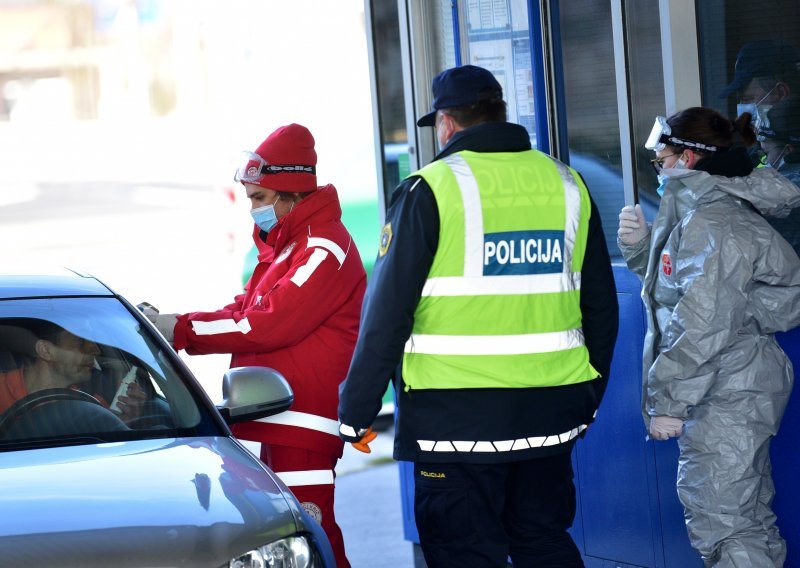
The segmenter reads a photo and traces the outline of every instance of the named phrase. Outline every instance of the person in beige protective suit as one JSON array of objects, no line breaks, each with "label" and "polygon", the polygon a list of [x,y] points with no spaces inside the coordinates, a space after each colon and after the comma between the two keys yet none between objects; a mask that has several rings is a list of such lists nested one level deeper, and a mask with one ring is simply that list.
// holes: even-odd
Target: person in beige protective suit
[{"label": "person in beige protective suit", "polygon": [[758,213],[781,216],[800,204],[800,189],[771,168],[753,169],[744,147],[756,141],[747,113],[732,123],[712,109],[693,107],[665,119],[659,116],[645,148],[657,151],[653,163],[659,173],[661,201],[655,221],[649,228],[639,206],[622,208],[617,240],[629,268],[641,277],[648,324],[643,357],[643,413],[650,436],[660,441],[677,436],[680,453],[676,490],[684,509],[690,541],[709,567],[782,567],[787,552],[770,507],[774,493],[769,454],[770,441],[776,434],[793,386],[792,365],[774,338],[774,333],[800,324],[800,260],[794,250]]}]

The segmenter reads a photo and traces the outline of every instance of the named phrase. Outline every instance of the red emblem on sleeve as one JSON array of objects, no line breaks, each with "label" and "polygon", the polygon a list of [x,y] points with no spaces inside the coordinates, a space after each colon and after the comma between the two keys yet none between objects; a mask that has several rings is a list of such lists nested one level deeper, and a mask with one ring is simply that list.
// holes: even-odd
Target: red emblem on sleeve
[{"label": "red emblem on sleeve", "polygon": [[663,253],[661,258],[662,268],[665,275],[670,276],[672,273],[672,264],[670,256],[668,253]]}]

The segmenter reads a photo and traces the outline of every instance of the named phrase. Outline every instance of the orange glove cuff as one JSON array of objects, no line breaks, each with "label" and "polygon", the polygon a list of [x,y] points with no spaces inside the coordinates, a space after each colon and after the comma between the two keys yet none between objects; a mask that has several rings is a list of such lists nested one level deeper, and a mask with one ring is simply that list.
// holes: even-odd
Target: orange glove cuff
[{"label": "orange glove cuff", "polygon": [[364,453],[371,453],[371,449],[369,448],[369,444],[377,437],[377,433],[373,431],[371,426],[358,442],[350,444],[357,450]]}]

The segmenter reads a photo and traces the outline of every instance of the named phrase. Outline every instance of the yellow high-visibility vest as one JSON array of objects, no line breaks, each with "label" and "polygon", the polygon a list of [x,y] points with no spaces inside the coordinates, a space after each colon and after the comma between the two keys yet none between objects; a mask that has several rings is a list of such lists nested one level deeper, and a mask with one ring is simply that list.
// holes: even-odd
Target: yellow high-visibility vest
[{"label": "yellow high-visibility vest", "polygon": [[591,202],[586,188],[574,170],[542,153],[532,150],[522,152],[486,153],[463,151],[434,162],[414,174],[424,178],[435,195],[440,221],[438,248],[414,316],[413,332],[406,344],[403,360],[403,377],[408,389],[508,388],[544,387],[572,384],[595,379],[599,374],[590,364],[583,336],[580,303],[580,279],[587,238]]}]

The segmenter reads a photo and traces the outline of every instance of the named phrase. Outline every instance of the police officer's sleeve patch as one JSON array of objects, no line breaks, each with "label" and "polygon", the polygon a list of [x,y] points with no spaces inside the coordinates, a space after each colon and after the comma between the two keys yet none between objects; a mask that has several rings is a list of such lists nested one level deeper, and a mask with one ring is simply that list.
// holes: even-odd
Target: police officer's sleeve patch
[{"label": "police officer's sleeve patch", "polygon": [[381,232],[379,246],[379,255],[380,257],[384,256],[387,252],[391,242],[393,234],[392,231],[391,223],[387,223],[383,228]]}]

